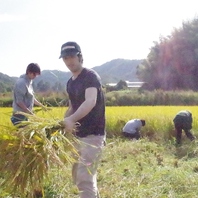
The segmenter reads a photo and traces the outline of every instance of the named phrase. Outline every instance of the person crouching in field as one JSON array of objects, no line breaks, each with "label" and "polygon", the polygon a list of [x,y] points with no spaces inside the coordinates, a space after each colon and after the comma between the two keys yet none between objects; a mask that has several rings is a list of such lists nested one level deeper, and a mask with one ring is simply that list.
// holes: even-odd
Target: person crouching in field
[{"label": "person crouching in field", "polygon": [[131,119],[133,120],[129,120],[125,125],[122,130],[124,137],[131,139],[136,139],[136,140],[140,139],[140,129],[144,126],[145,126],[146,123],[145,120],[135,119]]},{"label": "person crouching in field", "polygon": [[183,110],[178,112],[173,120],[176,132],[176,144],[181,144],[182,131],[183,129],[185,133],[188,138],[192,141],[196,138],[192,135],[192,133],[191,132],[193,119],[192,117],[192,113],[190,111],[186,110]]}]

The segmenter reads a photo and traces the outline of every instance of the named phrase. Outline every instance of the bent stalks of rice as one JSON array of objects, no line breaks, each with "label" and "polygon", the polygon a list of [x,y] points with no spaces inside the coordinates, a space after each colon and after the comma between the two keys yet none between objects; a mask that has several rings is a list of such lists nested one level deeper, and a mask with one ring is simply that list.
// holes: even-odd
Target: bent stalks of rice
[{"label": "bent stalks of rice", "polygon": [[0,134],[0,175],[1,179],[0,185],[8,192],[15,196],[16,195],[22,197],[27,197],[28,193],[32,198],[31,192],[35,189],[42,188],[45,179],[48,179],[48,174],[51,168],[59,166],[63,167],[75,161],[75,158],[78,154],[74,146],[74,144],[78,141],[73,134],[64,132],[64,127],[60,120],[43,118],[23,113],[22,114],[28,117],[28,121],[24,121],[19,124],[18,127],[14,126],[8,127],[6,126],[2,127],[2,130]]}]

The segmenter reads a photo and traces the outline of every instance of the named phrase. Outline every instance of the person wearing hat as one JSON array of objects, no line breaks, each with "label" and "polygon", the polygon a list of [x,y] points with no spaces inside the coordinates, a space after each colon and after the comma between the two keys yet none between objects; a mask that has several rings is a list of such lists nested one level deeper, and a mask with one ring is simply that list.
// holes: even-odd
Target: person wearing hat
[{"label": "person wearing hat", "polygon": [[195,138],[191,132],[193,119],[192,117],[192,113],[190,111],[186,110],[181,110],[183,111],[179,111],[176,115],[173,120],[176,132],[176,142],[177,144],[181,144],[182,131],[183,129],[185,133],[188,138],[189,138],[192,142]]},{"label": "person wearing hat", "polygon": [[131,119],[133,120],[129,120],[125,125],[122,130],[124,137],[131,139],[136,139],[136,140],[140,139],[140,128],[141,130],[142,126],[145,126],[146,122],[145,124],[145,120],[137,119]]},{"label": "person wearing hat", "polygon": [[[75,42],[65,42],[61,47],[61,52],[60,56],[67,67],[72,73],[72,77],[68,80],[66,88],[69,98],[69,106],[65,114],[64,121],[65,127],[65,131],[73,133],[78,138],[80,143],[76,147],[79,154],[77,162],[73,164],[72,175],[74,182],[77,186],[79,190],[80,198],[98,198],[99,194],[97,186],[97,170],[100,158],[102,153],[102,149],[105,143],[105,105],[104,98],[101,81],[100,77],[94,70],[83,67],[83,58],[80,46]],[[76,123],[78,123],[78,127],[76,127]]]},{"label": "person wearing hat", "polygon": [[44,109],[47,108],[43,105],[35,98],[33,90],[32,83],[33,79],[41,73],[40,66],[36,63],[31,63],[27,66],[26,70],[26,74],[21,75],[19,79],[16,82],[13,91],[13,103],[12,105],[13,109],[13,113],[11,117],[11,122],[15,125],[19,124],[22,120],[23,121],[27,120],[27,117],[19,113],[22,112],[30,114],[33,114],[33,108],[34,104],[43,107]]}]

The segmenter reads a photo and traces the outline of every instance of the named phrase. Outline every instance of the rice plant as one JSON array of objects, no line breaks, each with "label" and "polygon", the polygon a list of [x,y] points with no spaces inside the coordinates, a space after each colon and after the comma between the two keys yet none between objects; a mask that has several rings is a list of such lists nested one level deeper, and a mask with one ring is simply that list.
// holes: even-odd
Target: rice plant
[{"label": "rice plant", "polygon": [[13,195],[20,195],[20,197],[33,197],[32,192],[36,189],[42,189],[44,184],[44,180],[48,179],[48,174],[51,169],[55,167],[61,167],[64,169],[65,166],[74,162],[76,160],[70,154],[78,155],[74,146],[74,144],[77,140],[73,135],[64,132],[64,127],[61,121],[55,119],[43,118],[33,115],[28,115],[21,112],[21,113],[28,117],[28,121],[23,121],[17,126],[1,126],[2,130],[0,134],[0,171],[2,176],[1,181],[1,188]]}]

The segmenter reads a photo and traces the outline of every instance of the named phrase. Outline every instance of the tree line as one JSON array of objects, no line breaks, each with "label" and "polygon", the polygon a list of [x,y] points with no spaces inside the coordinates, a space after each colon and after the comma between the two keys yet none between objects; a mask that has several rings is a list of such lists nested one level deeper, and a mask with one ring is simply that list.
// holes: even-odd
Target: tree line
[{"label": "tree line", "polygon": [[159,42],[154,42],[154,46],[151,48],[149,53],[146,59],[144,59],[142,63],[138,65],[137,70],[137,74],[140,79],[145,82],[144,87],[146,89],[152,90],[156,89],[169,90],[198,90],[198,17],[190,21],[183,22],[181,28],[174,28],[172,34],[166,37],[160,37]]}]

